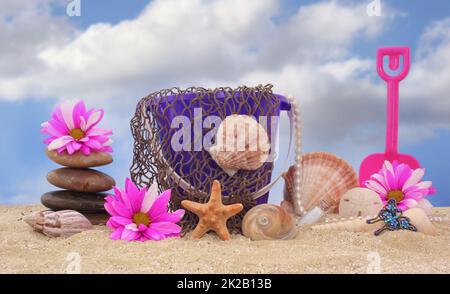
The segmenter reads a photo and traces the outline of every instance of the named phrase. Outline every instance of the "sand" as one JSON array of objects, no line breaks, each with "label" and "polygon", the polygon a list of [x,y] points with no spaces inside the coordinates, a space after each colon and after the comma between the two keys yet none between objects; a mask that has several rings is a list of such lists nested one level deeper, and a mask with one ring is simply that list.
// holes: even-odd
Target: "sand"
[{"label": "sand", "polygon": [[[0,206],[0,273],[60,273],[73,272],[90,273],[365,273],[369,272],[394,273],[450,273],[450,223],[438,223],[439,236],[427,236],[423,234],[403,231],[389,232],[377,237],[367,233],[329,232],[314,231],[309,228],[301,229],[297,239],[288,241],[251,241],[240,235],[233,235],[232,241],[222,242],[213,233],[199,241],[183,239],[170,239],[158,242],[132,243],[108,240],[109,228],[101,227],[66,238],[50,238],[35,232],[21,220],[24,215],[44,208],[35,204],[34,206]],[[450,208],[435,208],[437,213],[450,213]]]}]

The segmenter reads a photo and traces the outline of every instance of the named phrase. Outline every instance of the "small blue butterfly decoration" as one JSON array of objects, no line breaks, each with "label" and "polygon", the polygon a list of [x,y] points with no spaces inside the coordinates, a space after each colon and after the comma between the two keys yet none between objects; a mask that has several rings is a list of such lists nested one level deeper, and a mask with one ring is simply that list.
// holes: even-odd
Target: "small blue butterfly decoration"
[{"label": "small blue butterfly decoration", "polygon": [[366,221],[369,224],[373,224],[382,221],[385,223],[383,227],[375,231],[373,235],[377,236],[386,231],[404,230],[417,231],[416,227],[410,223],[410,218],[402,216],[402,211],[397,208],[397,204],[395,199],[390,199],[387,203],[385,207],[381,210],[376,218],[370,219]]}]

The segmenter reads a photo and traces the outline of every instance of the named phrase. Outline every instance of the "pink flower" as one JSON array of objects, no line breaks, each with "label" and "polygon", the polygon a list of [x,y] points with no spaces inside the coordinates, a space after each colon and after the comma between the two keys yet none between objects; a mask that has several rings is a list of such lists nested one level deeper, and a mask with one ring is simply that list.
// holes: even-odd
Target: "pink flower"
[{"label": "pink flower", "polygon": [[149,189],[146,188],[140,189],[134,185],[130,179],[126,179],[125,188],[125,192],[114,187],[115,195],[110,195],[105,198],[106,202],[104,206],[107,211],[111,216],[106,225],[114,230],[110,237],[114,240],[139,241],[154,240],[161,240],[170,237],[180,237],[181,227],[175,224],[180,221],[184,215],[185,211],[180,209],[172,213],[168,213],[168,205],[171,195],[171,190],[167,190],[158,196],[157,186],[154,182]]},{"label": "pink flower", "polygon": [[50,120],[41,124],[42,127],[41,132],[50,136],[44,141],[48,146],[48,150],[55,150],[59,153],[66,151],[70,154],[80,151],[85,155],[89,155],[92,152],[112,152],[112,141],[108,136],[112,134],[111,130],[102,129],[94,127],[103,119],[104,111],[101,109],[97,110],[91,109],[87,111],[83,101],[74,102],[66,101],[57,106],[54,111]]},{"label": "pink flower", "polygon": [[377,173],[371,176],[370,180],[365,182],[365,186],[373,191],[377,192],[384,204],[390,199],[395,199],[397,203],[397,207],[403,211],[417,206],[419,200],[420,200],[427,196],[436,192],[432,185],[432,181],[421,181],[425,173],[425,169],[421,169],[421,168],[413,170],[406,164],[399,164],[395,160],[392,164],[388,161],[385,161],[381,170]]}]

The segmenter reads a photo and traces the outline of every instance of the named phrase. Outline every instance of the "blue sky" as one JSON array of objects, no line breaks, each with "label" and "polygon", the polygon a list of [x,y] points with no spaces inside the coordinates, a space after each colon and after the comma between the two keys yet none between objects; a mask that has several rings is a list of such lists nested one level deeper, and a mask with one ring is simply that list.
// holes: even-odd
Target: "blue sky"
[{"label": "blue sky", "polygon": [[[450,2],[445,0],[429,1],[382,1],[382,15],[379,19],[358,14],[370,1],[264,1],[266,6],[250,0],[242,7],[230,5],[225,8],[250,12],[238,14],[244,21],[211,28],[199,26],[190,20],[185,23],[171,14],[190,10],[172,1],[150,7],[148,1],[138,0],[121,1],[81,0],[81,17],[67,17],[61,1],[41,0],[46,9],[36,9],[25,2],[23,9],[5,4],[3,15],[0,9],[0,36],[8,40],[0,45],[0,132],[2,138],[0,148],[0,204],[37,203],[41,194],[53,188],[45,182],[45,173],[57,167],[44,156],[43,136],[39,133],[40,123],[47,120],[55,104],[62,99],[85,98],[90,106],[105,107],[107,112],[103,126],[113,128],[115,132],[115,163],[102,169],[114,176],[119,184],[123,183],[131,162],[132,141],[128,125],[139,97],[165,87],[195,85],[206,87],[224,85],[272,83],[280,93],[294,93],[305,106],[305,147],[306,151],[323,150],[334,152],[348,160],[356,167],[366,154],[383,151],[384,146],[385,86],[377,77],[373,63],[376,48],[385,45],[406,45],[412,48],[412,62],[411,77],[401,85],[401,110],[400,151],[414,155],[427,170],[426,178],[433,181],[439,193],[429,198],[435,205],[450,205],[450,107],[448,103],[450,63],[443,54],[440,63],[435,61],[432,55],[442,53],[450,40],[445,34],[450,16]],[[323,18],[313,19],[326,11],[328,2],[343,15],[355,13],[355,20],[336,19],[337,35],[328,36],[322,27]],[[181,34],[189,34],[197,30],[205,42],[218,44],[207,48],[199,47],[191,51],[192,44]],[[159,36],[160,48],[150,44],[160,29],[169,32],[186,31],[172,38]],[[26,17],[25,10],[43,25],[25,29],[20,19]],[[193,1],[200,18],[212,8],[200,1]],[[282,187],[281,183],[272,193],[272,202],[279,201]],[[32,48],[26,52],[15,49],[15,43]],[[81,62],[86,62],[88,70],[78,71]],[[272,46],[265,41],[278,38],[279,43]],[[191,74],[185,74],[184,61],[190,66]],[[14,57],[21,64],[13,66],[9,63]],[[211,62],[224,70],[212,71]],[[315,30],[320,33],[313,38],[307,32]],[[173,49],[179,43],[188,45],[183,49]],[[298,25],[299,41],[292,33]],[[309,28],[303,20],[314,19]],[[277,166],[274,172],[279,172],[287,167]],[[430,80],[423,80],[423,71],[428,74]],[[80,61],[74,57],[73,52],[81,54]],[[286,142],[286,134],[282,131],[282,142]],[[166,12],[168,20],[158,16]],[[340,72],[348,67],[350,72]]]}]

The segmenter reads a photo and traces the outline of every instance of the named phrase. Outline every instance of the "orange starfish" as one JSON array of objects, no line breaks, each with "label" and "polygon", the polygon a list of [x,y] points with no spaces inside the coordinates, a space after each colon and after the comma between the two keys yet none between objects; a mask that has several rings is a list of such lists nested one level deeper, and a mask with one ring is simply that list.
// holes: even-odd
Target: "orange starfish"
[{"label": "orange starfish", "polygon": [[199,239],[204,236],[204,234],[211,230],[216,232],[220,239],[225,240],[230,240],[230,235],[226,223],[229,218],[237,214],[243,210],[243,205],[239,203],[230,205],[223,205],[222,200],[221,186],[219,181],[214,180],[212,185],[210,198],[208,202],[203,204],[187,200],[183,200],[181,203],[184,208],[196,214],[199,218],[199,222],[191,235],[193,239]]}]

